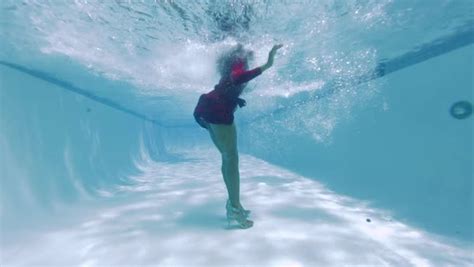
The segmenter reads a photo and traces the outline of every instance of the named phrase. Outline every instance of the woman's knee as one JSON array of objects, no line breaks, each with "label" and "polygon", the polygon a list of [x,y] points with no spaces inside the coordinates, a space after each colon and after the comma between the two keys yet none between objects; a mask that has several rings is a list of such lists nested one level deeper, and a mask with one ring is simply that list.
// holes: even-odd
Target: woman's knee
[{"label": "woman's knee", "polygon": [[238,153],[237,149],[228,149],[230,150],[225,150],[221,152],[223,162],[224,161],[238,161],[239,157],[238,158]]}]

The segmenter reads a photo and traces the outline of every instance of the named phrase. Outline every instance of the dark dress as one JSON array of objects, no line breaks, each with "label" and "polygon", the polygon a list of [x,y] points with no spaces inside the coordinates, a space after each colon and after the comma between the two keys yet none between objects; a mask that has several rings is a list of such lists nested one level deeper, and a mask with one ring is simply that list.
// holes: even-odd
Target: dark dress
[{"label": "dark dress", "polygon": [[215,87],[213,90],[208,93],[201,95],[195,108],[193,114],[196,121],[200,126],[207,129],[207,123],[220,124],[225,124],[229,125],[233,123],[234,119],[234,115],[233,115],[238,104],[242,108],[244,100],[239,97],[243,90],[247,82],[261,74],[262,70],[259,68],[255,68],[255,69],[247,71],[243,69],[234,70],[229,77],[223,77]]}]

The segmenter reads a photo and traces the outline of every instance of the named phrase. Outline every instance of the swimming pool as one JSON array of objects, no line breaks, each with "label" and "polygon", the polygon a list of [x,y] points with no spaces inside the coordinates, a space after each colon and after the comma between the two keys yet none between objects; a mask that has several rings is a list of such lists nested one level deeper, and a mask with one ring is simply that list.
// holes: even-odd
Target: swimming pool
[{"label": "swimming pool", "polygon": [[[473,263],[472,115],[460,120],[450,114],[451,105],[459,101],[473,102],[473,4],[469,1],[438,0],[427,3],[407,1],[194,1],[67,1],[1,1],[0,177],[1,263],[8,265],[102,265],[106,264],[157,265],[253,264],[283,266],[359,264],[380,265],[468,265]],[[255,66],[264,62],[267,52],[275,42],[286,44],[271,70],[249,84],[245,96],[249,105],[235,114],[241,155],[242,199],[254,210],[255,227],[247,231],[223,231],[222,215],[225,198],[218,155],[205,132],[193,121],[192,110],[200,94],[209,91],[219,78],[213,64],[219,52],[238,42],[255,51]],[[65,250],[61,256],[56,253],[59,247]]]}]

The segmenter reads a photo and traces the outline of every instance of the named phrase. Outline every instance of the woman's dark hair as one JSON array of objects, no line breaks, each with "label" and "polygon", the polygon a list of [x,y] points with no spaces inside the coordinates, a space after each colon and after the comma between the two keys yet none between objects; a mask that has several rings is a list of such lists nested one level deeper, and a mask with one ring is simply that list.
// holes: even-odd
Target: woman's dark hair
[{"label": "woman's dark hair", "polygon": [[248,66],[248,62],[253,60],[253,52],[244,48],[243,48],[242,44],[239,44],[234,47],[220,55],[217,61],[217,67],[221,77],[225,77],[229,76],[232,70],[233,65],[239,62],[239,61],[243,61],[244,65],[247,70]]}]

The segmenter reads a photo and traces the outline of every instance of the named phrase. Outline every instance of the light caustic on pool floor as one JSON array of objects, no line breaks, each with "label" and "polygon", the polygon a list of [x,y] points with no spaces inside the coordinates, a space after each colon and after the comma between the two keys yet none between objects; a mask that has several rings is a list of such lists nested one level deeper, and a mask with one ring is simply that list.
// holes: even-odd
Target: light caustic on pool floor
[{"label": "light caustic on pool floor", "polygon": [[177,162],[164,162],[142,161],[140,165],[143,172],[140,176],[134,177],[135,185],[119,187],[117,191],[126,191],[122,202],[98,208],[81,219],[77,224],[40,234],[27,243],[17,243],[4,251],[2,261],[7,265],[79,265],[83,266],[122,265],[135,265],[225,266],[232,264],[250,264],[262,266],[340,266],[345,264],[407,266],[438,266],[442,265],[465,266],[473,263],[472,248],[451,245],[437,237],[391,219],[388,213],[370,208],[366,203],[336,194],[317,182],[290,172],[248,155],[240,155],[242,201],[245,207],[252,210],[251,216],[255,223],[254,227],[247,230],[226,228],[225,207],[226,194],[220,171],[220,157],[215,150],[196,150],[179,153],[184,160]]}]

